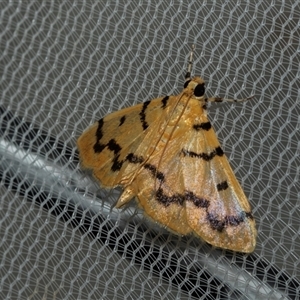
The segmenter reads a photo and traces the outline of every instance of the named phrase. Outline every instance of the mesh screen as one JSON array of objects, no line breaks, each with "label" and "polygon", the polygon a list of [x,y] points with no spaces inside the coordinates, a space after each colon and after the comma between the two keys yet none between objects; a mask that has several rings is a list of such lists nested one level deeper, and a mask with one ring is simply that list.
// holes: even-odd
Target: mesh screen
[{"label": "mesh screen", "polygon": [[[299,97],[300,6],[298,1],[258,1],[254,2],[226,1],[188,1],[184,2],[164,1],[50,1],[1,1],[0,6],[0,127],[0,189],[1,193],[0,286],[1,299],[298,299],[300,291],[300,220]],[[205,78],[208,96],[218,95],[230,98],[242,98],[255,93],[255,99],[239,104],[212,104],[209,109],[209,116],[239,181],[251,203],[259,232],[256,251],[248,255],[213,248],[193,236],[180,237],[149,221],[133,202],[127,209],[117,210],[113,206],[121,190],[104,191],[100,188],[96,181],[79,167],[76,140],[86,127],[110,112],[167,94],[178,94],[182,89],[188,55],[192,44],[196,45],[194,73]]]}]

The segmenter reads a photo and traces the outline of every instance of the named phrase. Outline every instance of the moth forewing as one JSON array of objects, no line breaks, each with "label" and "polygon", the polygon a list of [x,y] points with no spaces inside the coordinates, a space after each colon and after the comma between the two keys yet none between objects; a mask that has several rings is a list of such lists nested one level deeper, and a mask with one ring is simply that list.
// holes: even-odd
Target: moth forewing
[{"label": "moth forewing", "polygon": [[[105,187],[113,187],[125,183],[125,178],[130,178],[144,161],[144,157],[138,153],[145,155],[152,150],[151,145],[155,143],[155,130],[157,133],[157,128],[161,121],[161,104],[164,97],[126,108],[108,115],[97,122],[86,130],[79,138],[77,142],[78,148],[80,152],[81,163],[84,168],[92,169],[95,176],[101,183]],[[149,126],[148,121],[152,126],[152,130],[149,130]],[[143,111],[147,110],[147,117]]]}]

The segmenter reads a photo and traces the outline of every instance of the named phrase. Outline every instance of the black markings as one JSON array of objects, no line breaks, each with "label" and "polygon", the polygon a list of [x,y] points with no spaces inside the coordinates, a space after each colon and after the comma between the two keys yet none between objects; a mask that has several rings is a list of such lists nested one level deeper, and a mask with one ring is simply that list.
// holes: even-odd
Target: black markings
[{"label": "black markings", "polygon": [[209,201],[203,198],[196,196],[193,192],[189,191],[185,191],[185,194],[183,195],[177,193],[171,196],[167,196],[164,192],[162,188],[159,188],[156,192],[156,200],[165,206],[168,206],[173,203],[176,204],[183,206],[184,200],[193,202],[194,205],[199,208],[208,208],[209,204]]},{"label": "black markings", "polygon": [[218,191],[226,190],[229,186],[228,185],[227,181],[226,180],[216,185]]},{"label": "black markings", "polygon": [[201,107],[205,110],[207,109],[207,105],[205,104]]},{"label": "black markings", "polygon": [[251,212],[245,212],[245,217],[251,219],[253,219],[254,218]]},{"label": "black markings", "polygon": [[223,231],[225,227],[230,226],[237,226],[243,222],[248,218],[253,220],[253,216],[251,212],[247,212],[243,211],[236,216],[230,215],[220,220],[217,215],[208,211],[210,204],[209,200],[196,196],[193,192],[189,191],[185,191],[185,194],[183,195],[177,193],[171,196],[166,195],[161,187],[156,191],[155,197],[157,201],[161,204],[167,207],[172,204],[177,204],[183,207],[184,201],[191,201],[197,208],[201,208],[205,209],[206,213],[206,218],[210,225],[212,229],[221,232]]},{"label": "black markings", "polygon": [[126,116],[122,116],[120,120],[119,127],[122,126],[126,119]]},{"label": "black markings", "polygon": [[207,220],[209,221],[210,225],[212,228],[212,229],[216,230],[220,232],[224,229],[225,225],[225,220],[221,220],[217,219],[217,218],[214,214],[210,213],[207,212]]},{"label": "black markings", "polygon": [[134,155],[133,153],[129,153],[126,158],[127,161],[134,164],[142,163],[144,160],[145,159],[141,156]]},{"label": "black markings", "polygon": [[220,146],[215,149],[216,151],[216,155],[221,156],[225,155],[224,154],[224,153],[221,147]]},{"label": "black markings", "polygon": [[103,133],[102,130],[104,122],[103,119],[101,119],[98,121],[98,125],[99,124],[97,129],[96,134],[97,141],[101,139],[103,137]]},{"label": "black markings", "polygon": [[163,173],[157,170],[157,168],[153,165],[148,163],[144,165],[144,168],[150,171],[152,175],[152,176],[156,178],[162,182],[166,179],[165,178]]},{"label": "black markings", "polygon": [[98,127],[96,131],[96,142],[93,148],[94,148],[95,153],[99,153],[107,146],[102,144],[101,145],[100,141],[103,136],[103,132],[102,130],[104,122],[103,119],[100,119],[98,122]]},{"label": "black markings", "polygon": [[205,85],[203,82],[202,84],[198,84],[195,88],[194,91],[194,95],[197,97],[202,97],[204,95],[205,91]]},{"label": "black markings", "polygon": [[124,161],[120,160],[122,161],[117,160],[119,159],[119,155],[116,155],[113,160],[113,164],[112,164],[111,169],[114,173],[115,172],[120,170],[122,166]]},{"label": "black markings", "polygon": [[169,196],[165,195],[162,188],[159,188],[156,192],[156,197],[157,201],[161,203],[162,204],[167,207],[168,206],[171,204],[175,204],[174,203],[179,205],[182,206],[184,201],[184,196],[179,194],[175,194],[171,196]]},{"label": "black markings", "polygon": [[94,152],[97,153],[99,153],[103,151],[103,149],[107,146],[98,142],[100,141],[97,141],[94,146],[93,149],[94,147]]},{"label": "black markings", "polygon": [[111,139],[107,144],[107,146],[109,150],[113,151],[115,156],[120,152],[122,148],[121,147],[114,139]]},{"label": "black markings", "polygon": [[184,201],[190,201],[198,208],[202,208],[206,210],[206,217],[212,229],[221,232],[223,231],[225,227],[230,226],[237,226],[246,220],[246,218],[253,219],[253,216],[251,212],[246,212],[242,211],[239,215],[235,216],[227,216],[223,219],[220,220],[216,214],[208,212],[208,207],[209,209],[210,204],[209,200],[196,196],[193,192],[189,191],[185,191],[185,195],[181,195],[177,193],[171,196],[167,196],[164,192],[162,188],[159,188],[156,192],[156,200],[160,203],[166,207],[172,204],[177,204],[183,207]]},{"label": "black markings", "polygon": [[147,122],[146,121],[146,116],[145,112],[147,108],[150,103],[150,101],[147,101],[143,103],[142,109],[140,113],[139,112],[140,118],[140,120],[142,124],[143,130],[146,130],[148,127],[149,126]]},{"label": "black markings", "polygon": [[237,226],[246,220],[246,218],[253,219],[253,216],[251,212],[247,212],[243,211],[236,216],[226,216],[223,220],[219,220],[215,214],[207,212],[207,219],[209,222],[212,228],[212,229],[222,232],[225,227],[230,226]]},{"label": "black markings", "polygon": [[244,212],[242,213],[238,216],[226,216],[225,219],[225,224],[228,225],[233,226],[237,226],[242,222],[244,222],[245,218],[246,217]]},{"label": "black markings", "polygon": [[103,136],[102,128],[104,123],[103,119],[101,119],[97,122],[99,123],[96,133],[96,143],[95,143],[93,148],[95,152],[95,153],[99,153],[103,151],[106,147],[107,148],[114,153],[114,157],[112,161],[112,163],[111,170],[115,172],[121,169],[123,162],[118,160],[119,158],[119,153],[122,149],[120,145],[113,139],[112,139],[106,144],[101,144],[100,141]]},{"label": "black markings", "polygon": [[[123,164],[123,160],[119,161],[119,153],[121,150],[122,149],[120,145],[113,139],[112,139],[105,145],[98,144],[99,145],[103,148],[102,149],[100,152],[106,147],[111,151],[114,153],[114,157],[112,161],[113,163],[111,167],[111,169],[113,172],[118,171],[120,170]],[[95,148],[95,147],[97,144],[94,146],[94,150]]]},{"label": "black markings", "polygon": [[193,193],[194,192],[189,191],[185,191],[185,199],[188,201],[192,201],[195,206],[199,208],[207,208],[209,205],[209,201],[203,198],[200,198]]},{"label": "black markings", "polygon": [[109,150],[113,151],[115,156],[120,152],[122,148],[121,147],[114,139],[112,139],[106,144],[101,144],[100,141],[103,136],[102,128],[103,126],[103,119],[102,119],[98,121],[99,124],[96,133],[96,142],[93,148],[94,148],[95,153],[99,153],[103,151],[106,146]]},{"label": "black markings", "polygon": [[[204,198],[199,197],[190,191],[185,191],[183,195],[178,193],[176,193],[171,196],[165,195],[163,188],[159,187],[155,193],[156,200],[166,207],[174,203],[183,207],[184,201],[191,201],[196,208],[205,209],[206,213],[206,218],[212,229],[221,232],[228,226],[238,226],[248,218],[253,219],[252,213],[243,211],[236,215],[229,215],[221,219],[215,213],[209,212],[210,201]],[[108,143],[104,144],[99,143],[103,136],[103,126],[104,122],[102,118],[98,122],[98,127],[95,134],[96,136],[96,142],[94,146],[94,152],[99,153],[105,148],[113,152],[113,156],[111,170],[114,172],[119,171],[122,167],[125,161],[135,164],[140,164],[144,162],[144,158],[133,153],[129,153],[124,160],[120,160],[120,153],[122,149],[115,139],[111,139]],[[216,156],[222,156],[224,153],[220,146],[214,149],[211,153],[198,153],[182,149],[182,154],[189,157],[200,158],[206,161],[210,161]],[[165,175],[152,164],[146,163],[143,167],[149,171],[153,177],[159,180],[163,186],[165,179]],[[140,119],[144,130],[148,127],[148,125],[145,119],[147,115],[145,113],[150,101],[146,101],[143,105],[140,115]],[[212,125],[208,122],[193,125],[194,130],[209,130]],[[222,182],[217,184],[216,187],[218,191],[226,190],[229,186],[227,181]],[[162,99],[162,107],[164,108],[167,104],[169,97],[167,96]],[[120,120],[119,127],[125,122],[126,118],[124,115]],[[223,98],[216,98],[216,102],[221,102]],[[185,82],[185,87],[186,87],[190,81]]]},{"label": "black markings", "polygon": [[119,153],[117,156],[115,153],[115,156],[113,160],[113,163],[111,169],[113,172],[118,171],[121,169],[124,162],[125,161],[127,160],[129,163],[138,164],[143,162],[144,160],[145,159],[141,156],[134,155],[133,153],[129,153],[126,157],[126,159],[124,160],[119,160]]},{"label": "black markings", "polygon": [[186,82],[185,80],[184,87],[185,89],[191,81],[192,80],[187,80]]},{"label": "black markings", "polygon": [[210,122],[204,122],[199,124],[195,124],[194,123],[193,128],[198,131],[201,129],[205,130],[207,131],[211,129],[212,127]]},{"label": "black markings", "polygon": [[215,149],[215,150],[210,153],[198,153],[191,151],[183,149],[182,149],[181,153],[182,152],[184,156],[188,156],[194,158],[200,158],[206,161],[209,161],[213,159],[216,155],[218,156],[222,156],[224,153],[220,146]]},{"label": "black markings", "polygon": [[169,99],[169,96],[166,96],[161,100],[162,104],[162,108],[165,108]]},{"label": "black markings", "polygon": [[[112,163],[111,170],[114,172],[119,171],[122,167],[123,163],[127,160],[128,162],[136,164],[138,163],[142,163],[144,160],[142,156],[138,156],[131,153],[127,155],[125,160],[119,160],[120,156],[120,152],[123,148],[117,143],[115,139],[113,139],[109,140],[109,142],[105,144],[101,144],[100,141],[103,136],[102,130],[103,124],[103,119],[102,119],[98,121],[99,124],[96,133],[96,138],[97,140],[93,148],[94,148],[95,153],[99,153],[103,151],[106,148],[114,153],[114,158],[112,159]],[[120,120],[120,124],[119,127],[125,121],[126,117],[124,115]]]}]

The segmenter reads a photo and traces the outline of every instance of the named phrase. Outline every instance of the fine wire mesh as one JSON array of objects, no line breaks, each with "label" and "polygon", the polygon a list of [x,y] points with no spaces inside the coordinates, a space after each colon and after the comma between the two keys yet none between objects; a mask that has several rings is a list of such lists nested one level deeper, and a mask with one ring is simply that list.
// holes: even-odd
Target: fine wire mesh
[{"label": "fine wire mesh", "polygon": [[[50,1],[0,2],[0,93],[0,189],[1,193],[0,216],[0,292],[2,299],[298,299],[300,294],[300,215],[299,100],[300,3],[296,1],[258,1],[254,2],[200,1],[175,2],[163,1]],[[253,254],[247,255],[213,248],[194,236],[179,237],[145,218],[134,202],[126,209],[118,210],[113,207],[119,194],[119,189],[103,191],[89,173],[80,170],[76,140],[85,128],[110,112],[167,94],[177,94],[182,90],[189,52],[192,44],[196,46],[193,73],[205,78],[208,96],[216,95],[231,98],[242,98],[255,94],[254,99],[238,104],[212,104],[209,108],[209,116],[232,167],[251,203],[258,230],[257,246]]]}]

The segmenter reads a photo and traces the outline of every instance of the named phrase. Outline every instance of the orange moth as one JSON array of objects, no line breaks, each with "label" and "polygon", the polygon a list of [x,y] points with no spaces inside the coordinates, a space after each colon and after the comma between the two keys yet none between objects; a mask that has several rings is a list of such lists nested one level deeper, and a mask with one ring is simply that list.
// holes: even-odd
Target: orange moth
[{"label": "orange moth", "polygon": [[225,156],[207,116],[206,106],[207,102],[239,102],[250,98],[239,100],[227,100],[217,97],[209,98],[205,97],[205,84],[203,78],[191,76],[194,45],[190,57],[184,87],[181,93],[175,96],[164,96],[109,114],[87,129],[78,139],[78,146],[82,166],[93,171],[94,176],[98,179],[103,187],[111,188],[118,186],[123,187],[123,191],[115,207],[120,208],[135,197],[147,216],[176,233],[182,235],[192,233],[214,246],[246,253],[252,252],[255,248],[257,232],[250,205]]}]

